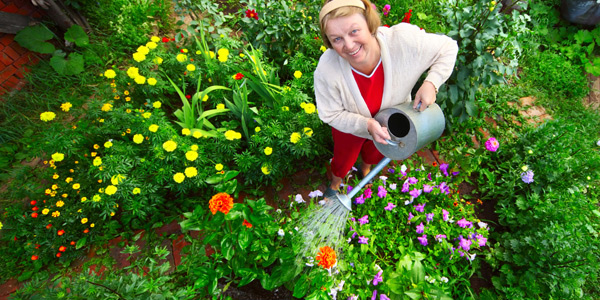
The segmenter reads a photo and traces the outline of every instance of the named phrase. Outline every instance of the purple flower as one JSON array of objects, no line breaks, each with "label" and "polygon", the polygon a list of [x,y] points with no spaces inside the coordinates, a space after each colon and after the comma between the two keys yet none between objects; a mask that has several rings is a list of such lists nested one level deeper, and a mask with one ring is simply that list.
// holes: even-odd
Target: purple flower
[{"label": "purple flower", "polygon": [[486,244],[487,240],[488,239],[483,236],[484,235],[478,234],[477,237],[478,244],[480,247],[484,247]]},{"label": "purple flower", "polygon": [[453,174],[451,175],[455,176],[461,173],[459,171],[455,171],[451,173]]},{"label": "purple flower", "polygon": [[383,281],[382,276],[381,276],[383,271],[379,271],[374,277],[373,281],[373,285],[379,285],[377,284]]},{"label": "purple flower", "polygon": [[391,210],[396,207],[396,205],[390,202],[388,202],[388,204],[384,209],[388,211],[392,211]]},{"label": "purple flower", "polygon": [[411,212],[409,212],[408,219],[409,223],[413,217],[414,219],[414,214],[413,216]]},{"label": "purple flower", "polygon": [[418,195],[420,195],[422,191],[421,189],[416,189],[416,188],[412,190],[409,193],[411,197],[416,198],[420,196]]},{"label": "purple flower", "polygon": [[347,193],[350,193],[352,191],[353,187],[349,185],[347,187]]},{"label": "purple flower", "polygon": [[443,238],[444,239],[448,237],[444,234],[439,234],[435,236],[435,239],[439,242],[441,242]]},{"label": "purple flower", "polygon": [[404,193],[409,192],[409,188],[410,186],[408,182],[405,182],[403,185],[402,190],[400,190]]},{"label": "purple flower", "polygon": [[388,298],[385,294],[381,294],[380,296],[380,300],[390,300],[390,298]]},{"label": "purple flower", "polygon": [[369,238],[364,236],[360,236],[359,239],[358,243],[363,244],[368,244],[368,240]]},{"label": "purple flower", "polygon": [[371,198],[372,196],[372,192],[371,188],[367,188],[367,190],[366,188],[364,192],[365,198],[366,199]]},{"label": "purple flower", "polygon": [[391,168],[390,169],[389,167],[388,172],[393,174],[394,172],[395,174],[395,170]]},{"label": "purple flower", "polygon": [[447,170],[449,166],[450,165],[446,163],[442,163],[444,164],[441,164],[439,168],[440,170],[441,171],[442,171],[445,176],[449,176],[449,175],[447,171]]},{"label": "purple flower", "polygon": [[395,183],[391,183],[389,186],[390,189],[392,190],[396,190],[397,186],[397,184]]},{"label": "purple flower", "polygon": [[418,179],[414,177],[410,177],[408,180],[408,183],[411,184],[416,184],[418,181]]},{"label": "purple flower", "polygon": [[418,225],[417,225],[416,229],[416,233],[420,234],[423,233],[424,233],[424,225],[422,222]]},{"label": "purple flower", "polygon": [[371,300],[376,300],[377,292],[377,290],[374,290],[373,293]]},{"label": "purple flower", "polygon": [[460,238],[459,247],[465,250],[465,251],[469,251],[471,246],[472,242],[471,240],[465,239],[461,237]]},{"label": "purple flower", "polygon": [[384,186],[380,186],[379,185],[378,190],[377,196],[380,198],[385,198],[387,194],[387,191]]},{"label": "purple flower", "polygon": [[369,223],[368,216],[369,215],[364,215],[363,217],[359,219],[360,226],[361,225],[363,225]]},{"label": "purple flower", "polygon": [[432,186],[425,184],[423,186],[423,192],[428,193],[432,192],[433,190],[433,186]]},{"label": "purple flower", "polygon": [[418,212],[424,212],[424,208],[426,205],[426,203],[422,203],[424,204],[419,204],[414,206],[415,210]]},{"label": "purple flower", "polygon": [[364,204],[365,198],[364,200],[364,195],[362,195],[356,198],[355,199],[355,204]]},{"label": "purple flower", "polygon": [[443,220],[446,221],[448,221],[448,218],[449,212],[444,209],[442,211],[443,216]]},{"label": "purple flower", "polygon": [[426,214],[426,221],[428,222],[433,221],[434,215],[434,213],[428,213],[430,214]]},{"label": "purple flower", "polygon": [[462,228],[471,228],[473,227],[472,222],[467,221],[465,218],[462,219],[457,222],[457,226],[458,225]]},{"label": "purple flower", "polygon": [[388,4],[386,4],[383,8],[383,12],[384,16],[387,16],[389,13],[391,9],[391,6]]},{"label": "purple flower", "polygon": [[488,151],[495,152],[499,147],[499,143],[497,139],[493,137],[491,137],[485,142],[485,146]]},{"label": "purple flower", "polygon": [[440,190],[440,192],[446,194],[447,196],[450,192],[449,186],[444,182],[442,182],[438,187]]},{"label": "purple flower", "polygon": [[432,178],[431,173],[428,173],[427,177],[429,181],[432,181]]},{"label": "purple flower", "polygon": [[356,234],[358,233],[354,232],[351,237],[351,239],[353,239],[358,235]]},{"label": "purple flower", "polygon": [[428,245],[427,236],[428,235],[424,235],[420,237],[418,237],[419,242],[424,246],[427,246]]},{"label": "purple flower", "polygon": [[521,178],[523,182],[529,184],[533,182],[534,182],[533,175],[534,177],[534,172],[530,170],[529,170],[526,172],[521,173]]}]

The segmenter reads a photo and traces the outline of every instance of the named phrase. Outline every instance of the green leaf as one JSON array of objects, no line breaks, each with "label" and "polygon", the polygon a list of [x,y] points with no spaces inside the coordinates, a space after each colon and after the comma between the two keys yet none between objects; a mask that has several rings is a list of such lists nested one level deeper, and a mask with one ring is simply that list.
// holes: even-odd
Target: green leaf
[{"label": "green leaf", "polygon": [[72,42],[74,42],[76,45],[80,47],[85,46],[89,44],[89,38],[81,26],[78,25],[74,25],[69,28],[65,34],[65,40]]},{"label": "green leaf", "polygon": [[307,279],[307,275],[303,274],[299,279],[294,286],[293,297],[300,298],[301,298],[305,295],[308,290],[309,286],[309,282]]},{"label": "green leaf", "polygon": [[55,46],[45,41],[52,39],[54,35],[51,31],[44,26],[40,25],[34,25],[36,26],[27,27],[22,30],[18,32],[14,39],[20,45],[25,48],[32,51],[45,54],[49,54],[55,52]]},{"label": "green leaf", "polygon": [[239,275],[242,277],[238,285],[238,287],[242,287],[242,286],[246,285],[256,279],[257,275],[253,270],[248,268],[243,268],[245,269],[240,269]]},{"label": "green leaf", "polygon": [[411,289],[413,290],[406,291],[405,294],[412,299],[417,300],[417,299],[421,299],[421,290],[419,289]]},{"label": "green leaf", "polygon": [[81,247],[85,246],[87,237],[82,237],[84,238],[79,239],[76,244],[75,248],[78,249],[83,248]]},{"label": "green leaf", "polygon": [[27,280],[31,278],[34,272],[34,270],[30,270],[22,273],[17,279],[20,282]]},{"label": "green leaf", "polygon": [[412,268],[411,277],[413,281],[413,283],[417,284],[423,281],[424,281],[425,271],[421,262],[419,261],[415,261]]},{"label": "green leaf", "polygon": [[242,231],[238,236],[238,243],[241,249],[245,249],[250,245],[251,241],[251,236],[250,229],[246,229],[248,230],[242,230]]},{"label": "green leaf", "polygon": [[50,60],[50,64],[56,72],[62,75],[73,75],[78,74],[84,71],[84,63],[83,56],[77,53],[70,53],[67,60],[59,55],[54,55]]}]

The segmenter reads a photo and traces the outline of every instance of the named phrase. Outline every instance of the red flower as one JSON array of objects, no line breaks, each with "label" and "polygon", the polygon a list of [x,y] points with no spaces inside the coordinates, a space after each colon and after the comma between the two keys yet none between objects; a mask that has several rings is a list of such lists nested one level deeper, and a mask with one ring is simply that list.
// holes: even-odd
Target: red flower
[{"label": "red flower", "polygon": [[40,245],[41,244],[36,244],[36,245],[35,249],[39,249]]},{"label": "red flower", "polygon": [[33,211],[37,211],[39,208],[36,206],[35,205],[32,209]]},{"label": "red flower", "polygon": [[36,255],[32,255],[31,258],[31,260],[38,260],[39,257]]},{"label": "red flower", "polygon": [[65,252],[66,251],[66,247],[64,246],[60,246],[59,249],[60,252]]},{"label": "red flower", "polygon": [[254,226],[245,219],[244,220],[242,225],[248,227],[246,228],[251,228]]},{"label": "red flower", "polygon": [[237,73],[234,78],[236,80],[240,80],[245,76],[241,73]]},{"label": "red flower", "polygon": [[58,230],[57,235],[61,236],[66,232],[64,230]]},{"label": "red flower", "polygon": [[74,246],[76,244],[75,241],[72,241],[71,240],[70,245]]},{"label": "red flower", "polygon": [[328,246],[324,246],[319,249],[320,251],[317,255],[315,259],[315,260],[320,262],[317,264],[321,266],[325,269],[328,269],[335,265],[336,261],[336,254],[334,250],[330,247]]},{"label": "red flower", "polygon": [[86,228],[83,232],[84,233],[88,233],[89,231],[90,230]]},{"label": "red flower", "polygon": [[225,214],[226,214],[230,211],[233,206],[233,199],[229,194],[225,193],[219,193],[215,195],[209,200],[209,207],[213,215],[218,211],[220,211]]},{"label": "red flower", "polygon": [[30,200],[30,204],[33,205],[31,206],[36,205],[37,201],[36,200],[32,200],[31,202]]},{"label": "red flower", "polygon": [[60,258],[62,255],[62,253],[58,252],[56,255],[56,257]]},{"label": "red flower", "polygon": [[412,15],[412,8],[411,10],[410,8],[408,13],[405,13],[405,15],[402,21],[403,22],[410,23],[410,19]]},{"label": "red flower", "polygon": [[382,26],[389,28],[390,28],[390,26],[386,24]]},{"label": "red flower", "polygon": [[255,9],[250,10],[249,8],[247,11],[246,9],[246,17],[251,18],[253,18],[257,20],[259,19],[258,15],[255,10]]},{"label": "red flower", "polygon": [[37,218],[38,217],[38,213],[35,212],[31,214],[32,219],[33,218]]},{"label": "red flower", "polygon": [[171,40],[167,37],[163,37],[162,40],[163,43],[166,43],[170,41]]},{"label": "red flower", "polygon": [[189,95],[185,95],[185,96],[187,99],[191,99],[191,95],[187,94]]},{"label": "red flower", "polygon": [[184,53],[184,50],[182,49],[179,50],[181,51],[179,52]]},{"label": "red flower", "polygon": [[52,226],[52,224],[49,224],[45,226],[47,227],[45,228],[50,229]]}]

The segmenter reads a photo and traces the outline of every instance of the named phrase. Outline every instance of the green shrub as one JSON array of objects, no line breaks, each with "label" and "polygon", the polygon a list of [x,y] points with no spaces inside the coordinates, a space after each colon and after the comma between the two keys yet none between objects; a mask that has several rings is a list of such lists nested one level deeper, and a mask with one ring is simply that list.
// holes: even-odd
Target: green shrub
[{"label": "green shrub", "polygon": [[549,92],[549,93],[558,97],[564,98],[563,101],[577,101],[587,95],[589,92],[588,80],[584,72],[576,65],[572,64],[568,58],[563,55],[555,53],[551,51],[545,51],[535,56],[529,57],[527,63],[523,69],[523,77],[534,85]]}]

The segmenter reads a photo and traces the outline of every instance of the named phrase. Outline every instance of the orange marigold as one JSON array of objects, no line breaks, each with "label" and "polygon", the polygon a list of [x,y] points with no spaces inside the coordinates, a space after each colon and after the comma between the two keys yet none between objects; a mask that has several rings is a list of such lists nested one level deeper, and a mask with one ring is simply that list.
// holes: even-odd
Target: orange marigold
[{"label": "orange marigold", "polygon": [[335,252],[332,248],[328,246],[324,246],[319,249],[320,251],[317,255],[315,259],[320,262],[317,264],[321,266],[325,269],[328,269],[335,265],[336,261],[336,256]]},{"label": "orange marigold", "polygon": [[218,193],[211,198],[209,202],[209,207],[213,215],[218,211],[220,211],[225,214],[229,214],[228,213],[233,206],[233,199],[229,194],[225,193]]},{"label": "orange marigold", "polygon": [[242,225],[248,227],[246,228],[251,228],[254,226],[245,219],[244,220]]}]

